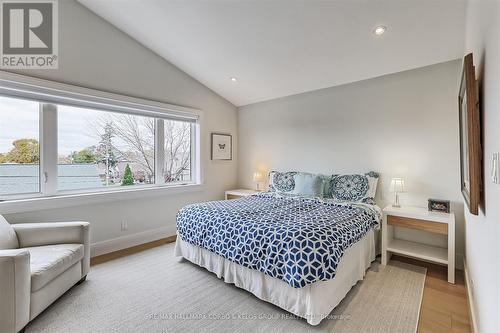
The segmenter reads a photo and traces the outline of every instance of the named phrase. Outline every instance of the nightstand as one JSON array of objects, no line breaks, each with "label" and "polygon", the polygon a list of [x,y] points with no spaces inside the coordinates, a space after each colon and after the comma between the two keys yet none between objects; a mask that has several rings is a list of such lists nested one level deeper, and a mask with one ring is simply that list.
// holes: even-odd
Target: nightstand
[{"label": "nightstand", "polygon": [[256,193],[260,193],[259,192],[255,190],[245,189],[237,189],[235,190],[229,190],[225,192],[225,199],[227,200],[238,199],[244,197],[249,196]]},{"label": "nightstand", "polygon": [[[382,238],[382,264],[385,266],[390,259],[391,254],[397,254],[443,265],[447,265],[448,269],[448,283],[455,283],[455,217],[453,213],[431,212],[426,208],[405,206],[397,208],[390,205],[383,209]],[[414,229],[432,233],[436,233],[447,237],[447,248],[443,248],[395,238],[394,235],[394,228],[401,228]]]}]

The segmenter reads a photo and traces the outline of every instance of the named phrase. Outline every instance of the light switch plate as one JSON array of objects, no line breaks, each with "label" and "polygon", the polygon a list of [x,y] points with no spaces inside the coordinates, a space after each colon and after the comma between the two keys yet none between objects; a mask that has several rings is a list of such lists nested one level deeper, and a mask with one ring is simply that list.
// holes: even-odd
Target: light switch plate
[{"label": "light switch plate", "polygon": [[500,184],[500,154],[499,152],[495,152],[492,156],[491,175],[491,179],[494,184]]}]

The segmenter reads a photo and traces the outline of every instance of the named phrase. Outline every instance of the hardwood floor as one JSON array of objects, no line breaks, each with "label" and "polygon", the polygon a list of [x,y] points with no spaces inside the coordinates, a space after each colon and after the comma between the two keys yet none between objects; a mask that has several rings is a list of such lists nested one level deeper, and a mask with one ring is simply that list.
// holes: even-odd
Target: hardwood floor
[{"label": "hardwood floor", "polygon": [[469,333],[471,329],[467,299],[467,292],[464,280],[463,271],[456,270],[456,284],[449,284],[447,281],[447,268],[442,266],[413,259],[396,256],[392,256],[392,260],[397,260],[420,266],[427,267],[427,272],[418,327],[418,333],[438,332]]},{"label": "hardwood floor", "polygon": [[142,244],[132,247],[117,251],[98,256],[91,258],[91,263],[90,261],[91,266],[97,265],[108,261],[129,255],[136,253],[155,247],[176,241],[176,235],[161,239],[151,242]]},{"label": "hardwood floor", "polygon": [[[425,283],[418,327],[418,333],[469,333],[471,330],[467,300],[467,292],[464,282],[463,271],[456,270],[456,284],[449,284],[447,281],[447,271],[446,267],[398,256],[392,256],[392,260],[396,260],[420,266],[427,267],[427,274]],[[168,243],[174,242],[177,237],[173,236],[152,242],[95,257],[91,259],[91,265],[95,265],[99,264]]]}]

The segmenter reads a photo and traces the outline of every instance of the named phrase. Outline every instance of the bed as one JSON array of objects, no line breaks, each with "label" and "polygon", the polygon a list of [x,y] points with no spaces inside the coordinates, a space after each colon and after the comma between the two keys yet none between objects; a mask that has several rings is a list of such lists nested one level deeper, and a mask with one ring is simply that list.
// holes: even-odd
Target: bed
[{"label": "bed", "polygon": [[378,206],[365,200],[345,200],[277,191],[270,185],[272,192],[265,192],[236,200],[216,201],[185,206],[177,214],[177,237],[175,255],[186,259],[214,273],[227,283],[231,283],[250,292],[260,299],[276,305],[297,316],[305,318],[310,325],[318,325],[335,308],[355,284],[364,277],[366,270],[375,258],[375,229],[379,228],[381,215]]}]

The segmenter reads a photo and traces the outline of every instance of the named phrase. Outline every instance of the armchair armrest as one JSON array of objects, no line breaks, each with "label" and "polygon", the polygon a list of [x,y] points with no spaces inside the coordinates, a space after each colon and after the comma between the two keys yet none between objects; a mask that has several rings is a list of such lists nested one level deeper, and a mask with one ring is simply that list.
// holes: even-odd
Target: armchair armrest
[{"label": "armchair armrest", "polygon": [[90,247],[89,234],[90,224],[87,222],[54,222],[50,223],[27,223],[11,224],[17,235],[20,248],[27,247],[60,244],[84,244],[84,258],[82,264],[82,274],[83,276],[87,274],[90,268]]},{"label": "armchair armrest", "polygon": [[89,229],[89,222],[53,222],[51,223],[29,223],[11,224],[16,233],[18,238],[20,248],[38,246],[58,244],[85,244],[89,239],[88,235]]},{"label": "armchair armrest", "polygon": [[30,256],[29,251],[22,249],[14,249],[10,250],[0,250],[0,293],[2,296],[2,300],[0,303],[0,332],[18,332],[29,322],[30,308],[31,275],[30,268]]}]

